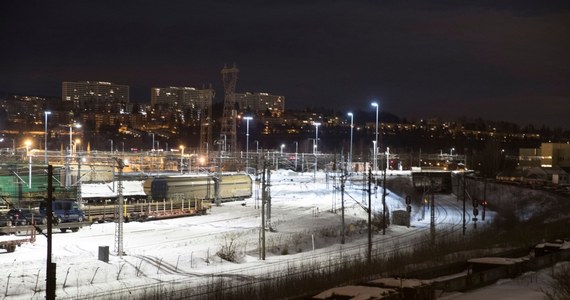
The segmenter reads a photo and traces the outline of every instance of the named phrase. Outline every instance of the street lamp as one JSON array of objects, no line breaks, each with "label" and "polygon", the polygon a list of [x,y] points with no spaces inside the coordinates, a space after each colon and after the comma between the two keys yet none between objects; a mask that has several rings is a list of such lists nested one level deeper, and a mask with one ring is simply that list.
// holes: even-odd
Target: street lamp
[{"label": "street lamp", "polygon": [[346,115],[350,116],[351,120],[350,138],[349,155],[348,166],[348,170],[349,174],[351,172],[352,164],[352,153],[353,135],[353,127],[354,129],[353,122],[354,116],[352,112],[350,112]]},{"label": "street lamp", "polygon": [[48,164],[47,151],[47,144],[48,134],[47,127],[48,115],[52,114],[51,113],[50,111],[46,111],[44,112],[45,118],[44,125],[45,129],[45,133],[44,148],[44,161],[46,165]]},{"label": "street lamp", "polygon": [[297,167],[298,155],[298,142],[296,141],[294,141],[295,145],[295,171],[297,171]]},{"label": "street lamp", "polygon": [[114,141],[111,139],[109,139],[111,147],[111,153],[113,153],[114,147]]},{"label": "street lamp", "polygon": [[283,150],[285,146],[285,144],[282,144],[280,147],[280,153],[281,157],[283,154]]},{"label": "street lamp", "polygon": [[318,127],[322,124],[318,122],[314,122],[314,124],[316,128],[316,135],[314,147],[315,164],[314,175],[314,182],[316,182],[316,176],[318,165],[318,160],[317,156],[318,150]]},{"label": "street lamp", "polygon": [[184,148],[186,148],[182,145],[180,145],[179,148],[181,149],[180,164],[180,173],[182,176],[183,172],[183,164]]},{"label": "street lamp", "polygon": [[451,148],[450,151],[450,155],[453,156],[453,152],[455,149],[456,148]]},{"label": "street lamp", "polygon": [[69,147],[70,157],[72,153],[73,142],[72,140],[73,132],[72,127],[81,128],[81,124],[75,123],[73,123],[68,125],[69,127]]},{"label": "street lamp", "polygon": [[374,152],[373,150],[374,156],[374,168],[376,172],[378,171],[377,160],[377,154],[378,148],[377,150],[378,142],[378,116],[379,106],[377,102],[374,102],[370,104],[374,107],[376,107],[376,122],[375,133],[375,137]]},{"label": "street lamp", "polygon": [[32,157],[29,152],[30,151],[30,147],[32,143],[31,140],[26,140],[25,142],[26,150],[26,154],[29,158],[29,188],[31,188],[32,182]]},{"label": "street lamp", "polygon": [[322,124],[318,122],[314,122],[313,125],[315,125],[316,129],[316,134],[314,150],[314,154],[316,155],[318,151],[318,127]]},{"label": "street lamp", "polygon": [[26,156],[29,156],[29,149],[32,144],[31,140],[26,140],[24,143],[24,144],[26,148]]},{"label": "street lamp", "polygon": [[249,165],[249,121],[253,119],[252,118],[251,116],[247,116],[243,118],[246,120],[246,173],[248,173]]}]

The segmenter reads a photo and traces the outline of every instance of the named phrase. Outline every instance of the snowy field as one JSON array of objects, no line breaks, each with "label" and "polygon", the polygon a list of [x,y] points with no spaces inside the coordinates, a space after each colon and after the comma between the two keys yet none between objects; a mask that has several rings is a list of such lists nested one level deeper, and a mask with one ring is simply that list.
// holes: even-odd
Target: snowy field
[{"label": "snowy field", "polygon": [[[292,265],[343,255],[361,254],[366,251],[367,239],[361,225],[368,215],[363,208],[368,202],[362,183],[347,184],[345,196],[345,223],[352,233],[346,237],[346,245],[341,245],[338,235],[331,237],[323,233],[339,231],[341,222],[340,214],[341,200],[338,181],[322,173],[303,175],[280,170],[271,175],[272,214],[271,223],[274,232],[266,232],[267,257],[265,261],[259,259],[258,235],[261,218],[256,188],[253,197],[244,201],[224,203],[219,207],[213,206],[208,215],[147,222],[132,222],[124,224],[124,256],[120,257],[115,254],[115,223],[94,224],[74,233],[53,233],[53,260],[57,265],[57,299],[73,299],[121,297],[134,300],[149,287],[164,286],[172,290],[179,286],[199,286],[205,284],[214,276],[224,276],[230,278],[254,278],[268,272],[283,270]],[[45,299],[46,238],[38,234],[35,244],[25,244],[12,253],[0,252],[2,271],[0,278],[0,297],[7,299]],[[386,251],[409,245],[429,229],[429,214],[414,206],[411,227],[389,226],[386,235],[374,234],[374,243]],[[438,229],[457,230],[461,227],[462,209],[453,195],[442,195],[437,198],[436,216]],[[239,244],[240,263],[223,262],[215,253],[232,238]],[[403,198],[388,191],[386,202],[390,211],[406,208]],[[108,246],[111,253],[108,263],[98,260],[100,246]],[[372,197],[372,210],[381,210],[381,188]],[[467,294],[449,295],[447,299],[470,299]],[[516,288],[508,291],[510,297],[523,290]],[[493,212],[487,212],[487,223],[494,217]],[[520,299],[543,299],[539,298],[515,298]]]}]

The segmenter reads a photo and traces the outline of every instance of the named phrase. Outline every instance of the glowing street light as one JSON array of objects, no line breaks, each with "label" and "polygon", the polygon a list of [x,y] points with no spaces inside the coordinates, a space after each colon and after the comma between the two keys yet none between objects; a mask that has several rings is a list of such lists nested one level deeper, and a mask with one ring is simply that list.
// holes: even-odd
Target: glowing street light
[{"label": "glowing street light", "polygon": [[30,140],[26,140],[25,142],[26,150],[26,154],[29,158],[29,188],[31,188],[32,184],[32,157],[29,152],[30,150],[30,146],[32,145],[32,141]]},{"label": "glowing street light", "polygon": [[316,182],[316,176],[318,165],[318,160],[317,156],[318,150],[318,127],[322,124],[318,122],[314,122],[314,124],[316,128],[316,136],[314,146],[314,151],[315,161],[314,178],[314,182]]},{"label": "glowing street light", "polygon": [[297,171],[297,167],[298,155],[298,142],[296,141],[294,141],[295,145],[295,171]]},{"label": "glowing street light", "polygon": [[375,141],[373,154],[374,156],[374,168],[376,172],[378,171],[377,160],[378,148],[377,150],[378,144],[378,116],[379,106],[377,102],[374,102],[370,104],[374,107],[376,107],[376,118],[375,137]]},{"label": "glowing street light", "polygon": [[26,148],[26,156],[29,156],[29,149],[32,144],[32,141],[30,140],[26,140],[24,143],[24,144]]},{"label": "glowing street light", "polygon": [[252,118],[251,116],[247,116],[243,118],[246,120],[246,173],[250,171],[248,171],[249,167],[249,121],[253,119]]},{"label": "glowing street light", "polygon": [[315,125],[316,129],[316,133],[314,149],[314,154],[316,155],[318,152],[318,127],[322,124],[318,122],[314,122],[313,125]]},{"label": "glowing street light", "polygon": [[69,128],[69,148],[70,156],[72,153],[73,142],[72,140],[73,132],[72,128],[74,127],[77,128],[81,128],[81,124],[75,123],[71,123],[73,124],[68,124]]},{"label": "glowing street light", "polygon": [[280,147],[280,153],[281,157],[283,154],[283,150],[285,146],[285,144],[282,144]]},{"label": "glowing street light", "polygon": [[44,161],[46,165],[48,164],[47,151],[47,144],[48,134],[47,127],[48,115],[52,114],[51,113],[51,111],[46,111],[44,112],[45,118],[44,125],[45,129],[45,133],[44,148]]},{"label": "glowing street light", "polygon": [[352,154],[353,136],[353,127],[354,129],[353,122],[354,116],[352,112],[349,112],[347,115],[351,118],[351,122],[350,139],[349,153],[348,168],[348,172],[351,172],[352,162]]}]

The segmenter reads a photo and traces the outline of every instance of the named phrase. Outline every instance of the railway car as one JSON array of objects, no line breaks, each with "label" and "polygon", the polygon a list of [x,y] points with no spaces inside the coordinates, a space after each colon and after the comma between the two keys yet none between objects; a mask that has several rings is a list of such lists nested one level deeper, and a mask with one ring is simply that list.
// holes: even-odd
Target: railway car
[{"label": "railway car", "polygon": [[220,189],[219,196],[222,201],[236,200],[248,198],[252,196],[252,180],[248,174],[222,174],[221,176],[211,175],[183,175],[156,177],[147,179],[144,183],[144,192],[154,200],[165,200],[178,198],[189,199],[197,199],[210,200],[215,199],[215,185],[218,180]]}]

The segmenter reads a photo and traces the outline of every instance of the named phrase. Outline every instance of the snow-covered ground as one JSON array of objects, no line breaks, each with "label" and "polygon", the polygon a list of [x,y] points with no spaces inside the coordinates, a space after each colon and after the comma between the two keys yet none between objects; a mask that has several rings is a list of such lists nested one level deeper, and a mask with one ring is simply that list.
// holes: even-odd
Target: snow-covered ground
[{"label": "snow-covered ground", "polygon": [[[266,231],[267,256],[265,261],[258,259],[258,238],[261,219],[257,194],[245,201],[224,203],[219,207],[214,206],[208,215],[138,223],[134,222],[124,224],[124,255],[120,257],[115,253],[115,223],[95,224],[74,233],[53,232],[53,260],[57,265],[57,299],[109,298],[114,295],[132,299],[149,287],[165,285],[174,290],[178,284],[200,286],[215,276],[255,277],[266,272],[282,270],[294,264],[353,253],[364,253],[367,243],[365,231],[360,224],[368,217],[364,209],[368,201],[362,183],[347,183],[345,197],[345,223],[352,233],[346,237],[346,245],[339,244],[341,197],[338,180],[320,173],[314,178],[312,173],[304,175],[281,170],[272,174],[271,181],[272,215],[271,221],[273,232]],[[0,280],[0,297],[12,299],[43,299],[45,295],[46,238],[39,235],[35,244],[25,244],[12,253],[0,252],[1,275]],[[384,251],[404,246],[429,230],[429,214],[414,206],[411,228],[396,226],[389,227],[386,235],[374,234],[374,243],[382,245]],[[462,211],[455,197],[443,195],[437,198],[436,216],[438,228],[453,230],[461,228]],[[215,253],[232,238],[239,244],[240,263],[230,263],[219,258]],[[403,198],[388,191],[386,202],[390,211],[406,208]],[[98,260],[100,247],[109,247],[111,254],[108,263]],[[381,209],[381,188],[372,198],[373,210]],[[494,217],[493,212],[487,212],[487,223]]]}]

